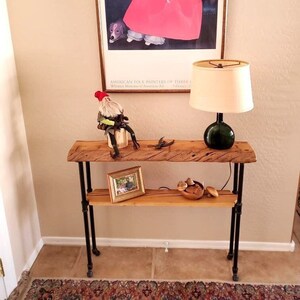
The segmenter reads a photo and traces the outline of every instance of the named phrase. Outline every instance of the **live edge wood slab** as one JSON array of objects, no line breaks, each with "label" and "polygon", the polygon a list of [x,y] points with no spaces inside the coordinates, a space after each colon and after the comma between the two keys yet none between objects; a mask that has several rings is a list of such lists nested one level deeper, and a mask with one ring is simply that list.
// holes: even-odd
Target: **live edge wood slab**
[{"label": "live edge wood slab", "polygon": [[154,149],[157,142],[156,140],[145,140],[139,141],[140,148],[136,150],[132,148],[132,144],[130,141],[128,147],[120,149],[120,157],[113,159],[110,154],[111,149],[107,145],[107,141],[76,141],[69,152],[67,160],[70,162],[103,162],[126,161],[159,161],[182,162],[216,162],[251,163],[256,162],[256,156],[254,151],[247,142],[239,141],[235,142],[233,146],[229,149],[223,150],[217,150],[208,148],[203,141],[199,140],[175,140],[173,145],[159,149]]}]

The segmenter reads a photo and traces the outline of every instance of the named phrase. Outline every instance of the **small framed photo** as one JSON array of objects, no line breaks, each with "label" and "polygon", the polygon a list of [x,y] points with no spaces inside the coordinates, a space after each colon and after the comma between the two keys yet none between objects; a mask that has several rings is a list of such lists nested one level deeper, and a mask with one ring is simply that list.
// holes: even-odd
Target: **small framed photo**
[{"label": "small framed photo", "polygon": [[108,184],[110,196],[112,203],[116,203],[140,196],[145,194],[145,190],[142,176],[141,167],[137,166],[132,168],[122,170],[110,173],[107,175],[108,179]]}]

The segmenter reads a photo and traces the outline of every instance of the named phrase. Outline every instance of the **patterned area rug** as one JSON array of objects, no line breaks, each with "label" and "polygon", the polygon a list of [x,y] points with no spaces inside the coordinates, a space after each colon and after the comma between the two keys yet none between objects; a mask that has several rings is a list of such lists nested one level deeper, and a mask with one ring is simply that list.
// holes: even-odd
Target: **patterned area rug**
[{"label": "patterned area rug", "polygon": [[185,282],[151,281],[118,281],[96,280],[34,279],[23,299],[30,300],[37,299],[82,300],[111,299],[162,299],[166,300],[197,299],[225,300],[246,299],[256,300],[275,299],[287,299],[300,300],[300,285],[260,285],[244,284],[224,283],[195,281]]}]

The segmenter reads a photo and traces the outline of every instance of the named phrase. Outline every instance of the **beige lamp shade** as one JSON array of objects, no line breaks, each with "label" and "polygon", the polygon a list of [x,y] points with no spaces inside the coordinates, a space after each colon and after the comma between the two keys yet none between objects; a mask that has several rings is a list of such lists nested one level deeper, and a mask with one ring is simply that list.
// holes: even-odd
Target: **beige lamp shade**
[{"label": "beige lamp shade", "polygon": [[253,104],[251,84],[249,63],[243,61],[233,60],[206,60],[193,63],[190,100],[189,103],[192,107],[197,109],[210,112],[227,113],[240,113],[248,111],[253,108]]}]

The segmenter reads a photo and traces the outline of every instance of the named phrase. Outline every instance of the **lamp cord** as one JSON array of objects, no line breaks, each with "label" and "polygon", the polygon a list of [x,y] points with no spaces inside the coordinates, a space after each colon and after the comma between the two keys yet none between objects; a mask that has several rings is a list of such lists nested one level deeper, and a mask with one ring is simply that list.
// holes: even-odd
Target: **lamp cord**
[{"label": "lamp cord", "polygon": [[229,176],[223,187],[220,189],[223,190],[225,188],[228,183],[230,179],[232,174],[232,169],[230,161],[229,163],[229,168],[230,172],[229,170]]},{"label": "lamp cord", "polygon": [[[227,180],[223,186],[220,190],[223,190],[225,188],[229,181],[232,175],[232,167],[230,161],[229,164],[229,176]],[[170,190],[170,188],[166,186],[163,186],[159,187],[159,190],[166,189],[166,190]]]}]

